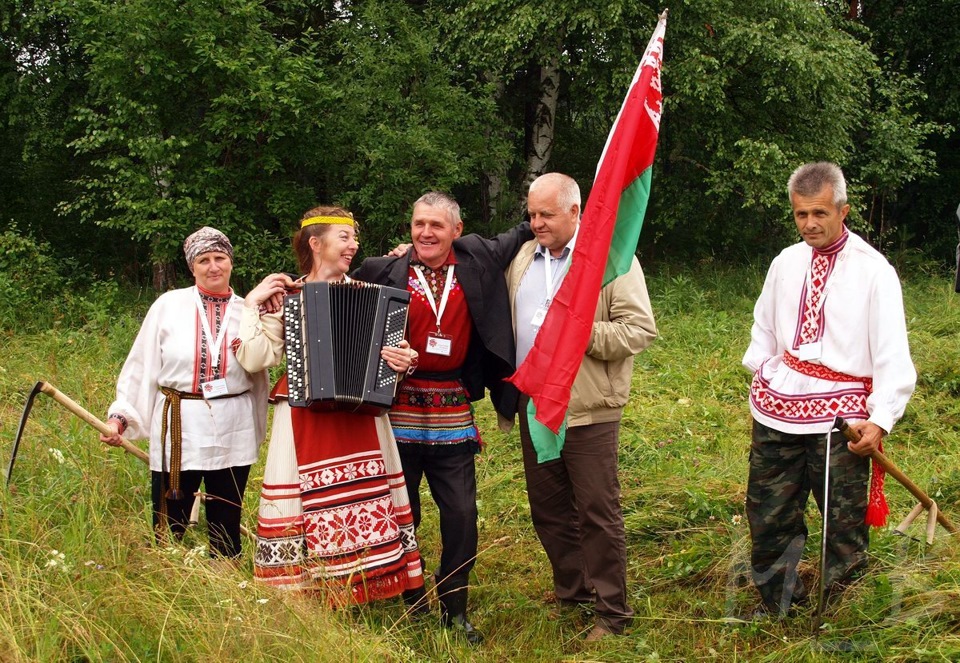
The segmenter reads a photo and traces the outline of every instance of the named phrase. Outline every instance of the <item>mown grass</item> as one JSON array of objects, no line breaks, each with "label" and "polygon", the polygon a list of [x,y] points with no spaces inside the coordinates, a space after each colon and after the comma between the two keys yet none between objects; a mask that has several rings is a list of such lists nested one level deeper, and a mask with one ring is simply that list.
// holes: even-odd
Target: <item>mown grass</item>
[{"label": "mown grass", "polygon": [[[813,608],[788,621],[741,621],[757,604],[746,573],[749,541],[743,509],[750,422],[745,400],[749,376],[739,367],[764,269],[705,266],[665,269],[647,276],[662,337],[636,361],[633,396],[621,428],[621,475],[629,554],[629,587],[637,619],[627,635],[586,648],[581,640],[590,616],[572,612],[556,613],[540,599],[551,586],[549,566],[530,525],[516,435],[503,435],[486,403],[477,410],[488,448],[478,461],[481,545],[471,597],[473,619],[488,639],[475,650],[439,628],[436,617],[413,622],[396,601],[332,612],[310,597],[282,595],[252,583],[249,545],[240,568],[213,566],[205,560],[203,530],[189,532],[184,545],[161,549],[151,545],[146,469],[138,461],[99,444],[93,431],[44,396],[38,398],[18,457],[11,490],[0,493],[0,661],[514,661],[659,661],[955,660],[960,658],[960,560],[956,543],[940,528],[933,546],[883,530],[873,533],[871,570],[827,616],[816,640],[811,634]],[[913,354],[921,379],[906,415],[887,443],[887,454],[955,520],[960,522],[960,469],[957,465],[960,380],[960,301],[948,279],[919,273],[904,284]],[[0,461],[7,462],[25,394],[37,379],[47,380],[98,414],[111,400],[114,380],[137,329],[136,313],[115,316],[109,326],[0,336]],[[421,543],[429,567],[439,559],[436,515],[428,496]],[[810,503],[808,556],[801,573],[815,587],[820,521]],[[904,489],[890,481],[891,529],[915,502]],[[247,523],[252,526],[262,465],[257,465],[246,497]],[[145,302],[130,302],[130,311],[142,312]],[[909,533],[922,538],[919,522]]]}]

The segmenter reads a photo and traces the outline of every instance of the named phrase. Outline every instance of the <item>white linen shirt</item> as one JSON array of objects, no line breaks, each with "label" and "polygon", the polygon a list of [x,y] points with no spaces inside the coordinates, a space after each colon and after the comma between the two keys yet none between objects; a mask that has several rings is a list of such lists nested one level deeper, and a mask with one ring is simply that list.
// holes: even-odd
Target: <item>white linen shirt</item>
[{"label": "white linen shirt", "polygon": [[[916,382],[916,372],[910,356],[900,284],[896,272],[883,256],[857,235],[851,233],[827,282],[823,307],[823,331],[821,357],[811,362],[851,376],[873,378],[873,389],[866,402],[869,420],[888,432],[903,414]],[[825,403],[851,387],[851,382],[837,382],[804,375],[785,365],[782,356],[785,351],[799,358],[798,348],[794,346],[799,318],[804,304],[800,299],[811,263],[813,248],[802,242],[785,249],[771,264],[760,296],[755,305],[751,341],[743,358],[743,366],[768,383],[768,392],[778,398],[816,397]],[[778,431],[800,434],[829,432],[834,416],[807,417],[759,407],[751,396],[751,414],[760,423]],[[862,418],[836,412],[850,419]]]},{"label": "white linen shirt", "polygon": [[[119,376],[116,399],[109,409],[109,414],[121,414],[129,424],[123,435],[131,440],[150,438],[150,470],[170,469],[170,427],[168,423],[165,460],[161,465],[161,433],[164,397],[159,388],[167,387],[184,392],[195,392],[199,353],[197,293],[196,286],[163,293],[150,307]],[[212,470],[253,464],[258,458],[258,449],[265,436],[268,387],[268,377],[265,371],[249,373],[237,362],[230,343],[238,337],[243,300],[234,294],[228,313],[227,332],[223,342],[227,350],[221,361],[227,363],[220,370],[225,377],[229,394],[238,396],[205,400],[181,400],[182,451],[181,470]]]}]

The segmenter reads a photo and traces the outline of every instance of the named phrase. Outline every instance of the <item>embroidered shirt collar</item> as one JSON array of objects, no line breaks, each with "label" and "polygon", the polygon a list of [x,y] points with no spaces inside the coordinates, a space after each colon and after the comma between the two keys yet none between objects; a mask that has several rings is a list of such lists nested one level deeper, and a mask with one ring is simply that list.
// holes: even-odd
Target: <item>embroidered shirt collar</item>
[{"label": "embroidered shirt collar", "polygon": [[839,253],[844,247],[849,237],[849,232],[844,224],[842,228],[842,232],[838,239],[829,245],[820,249],[814,247],[813,251],[814,255],[819,255],[830,256]]}]

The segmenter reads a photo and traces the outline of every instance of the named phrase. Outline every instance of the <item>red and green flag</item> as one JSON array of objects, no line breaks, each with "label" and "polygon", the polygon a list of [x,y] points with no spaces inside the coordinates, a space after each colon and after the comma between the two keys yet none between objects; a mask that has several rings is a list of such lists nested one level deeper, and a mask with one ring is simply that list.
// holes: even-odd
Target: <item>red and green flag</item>
[{"label": "red and green flag", "polygon": [[596,177],[584,209],[569,271],[553,300],[533,346],[523,363],[509,380],[531,398],[536,410],[536,420],[555,433],[559,431],[569,403],[571,388],[589,342],[600,288],[629,270],[637,245],[651,188],[651,173],[659,130],[662,105],[661,72],[666,16],[664,11],[659,20],[609,135],[598,165]]}]

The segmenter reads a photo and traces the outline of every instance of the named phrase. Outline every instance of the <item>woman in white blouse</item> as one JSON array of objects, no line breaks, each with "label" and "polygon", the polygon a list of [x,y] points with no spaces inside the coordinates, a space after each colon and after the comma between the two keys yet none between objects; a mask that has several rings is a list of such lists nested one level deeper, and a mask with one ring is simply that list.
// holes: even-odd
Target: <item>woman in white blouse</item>
[{"label": "woman in white blouse", "polygon": [[153,523],[159,541],[168,529],[179,539],[187,526],[195,492],[204,484],[211,557],[237,558],[241,551],[240,524],[241,504],[251,465],[257,460],[259,446],[265,436],[268,377],[265,371],[247,372],[235,358],[243,300],[229,287],[234,251],[228,238],[216,229],[203,227],[184,241],[185,257],[196,285],[163,293],[150,308],[119,376],[115,402],[110,406],[107,423],[115,432],[100,439],[107,444],[119,445],[121,434],[130,439],[149,438],[152,482]]}]

